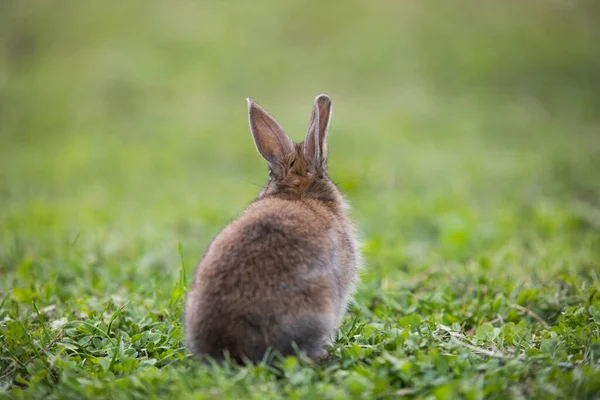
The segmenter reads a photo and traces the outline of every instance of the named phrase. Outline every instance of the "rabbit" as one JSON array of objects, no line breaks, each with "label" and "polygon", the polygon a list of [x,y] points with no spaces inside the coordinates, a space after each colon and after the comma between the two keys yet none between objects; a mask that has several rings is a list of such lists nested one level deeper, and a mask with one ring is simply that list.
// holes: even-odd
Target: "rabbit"
[{"label": "rabbit", "polygon": [[190,351],[196,356],[209,356],[215,360],[223,360],[226,353],[237,362],[259,362],[267,350],[275,351],[282,355],[294,355],[298,351],[316,361],[328,355],[323,346],[330,345],[355,288],[360,261],[359,248],[354,226],[348,215],[348,205],[342,193],[327,175],[327,133],[332,109],[330,96],[320,94],[315,100],[304,143],[293,143],[273,117],[252,99],[248,98],[249,124],[256,148],[269,166],[269,181],[241,216],[234,220],[215,237],[196,268],[192,285],[186,296],[184,315],[185,340]]}]

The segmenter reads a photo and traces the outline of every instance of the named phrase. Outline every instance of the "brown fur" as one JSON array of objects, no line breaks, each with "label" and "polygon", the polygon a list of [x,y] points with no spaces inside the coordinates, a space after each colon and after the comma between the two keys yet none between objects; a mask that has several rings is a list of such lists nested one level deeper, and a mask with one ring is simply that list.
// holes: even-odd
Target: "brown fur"
[{"label": "brown fur", "polygon": [[323,95],[317,97],[305,143],[293,144],[277,123],[265,110],[249,99],[249,113],[250,125],[258,151],[268,161],[273,177],[245,212],[221,231],[213,241],[196,269],[194,282],[187,295],[184,320],[187,345],[193,353],[221,359],[226,351],[236,360],[259,361],[267,349],[271,348],[285,355],[293,353],[292,341],[310,357],[317,358],[325,354],[323,346],[330,342],[344,312],[355,285],[359,258],[354,228],[346,213],[346,204],[342,194],[327,175],[327,156],[326,137],[331,107],[330,97]]}]

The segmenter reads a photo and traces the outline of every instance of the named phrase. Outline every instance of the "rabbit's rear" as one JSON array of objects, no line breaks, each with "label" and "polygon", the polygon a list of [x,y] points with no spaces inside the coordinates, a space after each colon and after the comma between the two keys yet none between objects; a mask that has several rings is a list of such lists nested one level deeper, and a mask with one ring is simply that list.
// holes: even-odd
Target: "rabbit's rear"
[{"label": "rabbit's rear", "polygon": [[340,191],[327,176],[327,154],[326,137],[331,107],[330,99],[323,95],[316,98],[306,141],[294,145],[277,123],[265,110],[249,99],[249,116],[251,129],[258,151],[268,161],[271,179],[256,199],[241,216],[222,230],[213,241],[196,269],[194,282],[186,298],[185,317],[186,342],[193,353],[221,359],[226,351],[236,360],[260,361],[268,347],[286,355],[294,353],[294,346],[314,358],[324,355],[323,346],[330,342],[345,310],[356,280],[358,257],[354,228],[346,214],[346,203]]}]

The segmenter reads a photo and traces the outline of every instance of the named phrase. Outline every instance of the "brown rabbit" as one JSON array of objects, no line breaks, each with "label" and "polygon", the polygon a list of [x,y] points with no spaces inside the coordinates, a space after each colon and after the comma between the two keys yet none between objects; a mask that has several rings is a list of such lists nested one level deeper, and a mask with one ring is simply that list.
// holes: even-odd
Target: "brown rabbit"
[{"label": "brown rabbit", "polygon": [[327,175],[327,132],[331,114],[331,100],[326,94],[316,97],[305,142],[294,144],[270,114],[251,99],[248,99],[250,128],[258,151],[268,162],[270,181],[244,213],[221,231],[210,245],[195,272],[195,280],[186,297],[185,314],[185,337],[190,350],[197,355],[208,355],[219,361],[227,351],[234,360],[259,361],[269,347],[284,355],[295,353],[292,342],[309,357],[317,359],[327,354],[323,346],[329,343],[345,311],[357,279],[359,256],[354,228],[347,214],[347,205],[341,192]]}]

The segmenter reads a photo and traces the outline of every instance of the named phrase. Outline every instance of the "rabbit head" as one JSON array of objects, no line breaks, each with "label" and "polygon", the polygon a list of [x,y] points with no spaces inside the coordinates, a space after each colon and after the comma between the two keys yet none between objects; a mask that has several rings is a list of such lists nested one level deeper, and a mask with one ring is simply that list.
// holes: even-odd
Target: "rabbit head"
[{"label": "rabbit head", "polygon": [[250,127],[257,150],[268,163],[269,171],[269,181],[259,195],[259,199],[269,196],[274,196],[291,200],[307,198],[312,198],[326,202],[335,203],[343,202],[343,198],[340,192],[327,175],[327,135],[332,109],[330,96],[323,94],[316,97],[313,108],[305,140],[299,143],[293,143],[283,129],[269,113],[252,99],[248,97],[249,119]]}]

